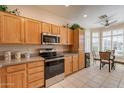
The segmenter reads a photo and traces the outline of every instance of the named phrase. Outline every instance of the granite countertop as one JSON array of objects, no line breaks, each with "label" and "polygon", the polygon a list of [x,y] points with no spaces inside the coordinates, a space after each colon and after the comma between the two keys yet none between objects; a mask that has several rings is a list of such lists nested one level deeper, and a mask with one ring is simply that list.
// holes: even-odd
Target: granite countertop
[{"label": "granite countertop", "polygon": [[19,60],[15,59],[13,59],[10,61],[8,61],[0,60],[0,67],[3,67],[13,65],[21,64],[31,62],[40,61],[45,59],[39,56],[35,56],[37,57],[32,57],[28,59],[27,58],[23,58]]},{"label": "granite countertop", "polygon": [[78,55],[78,52],[67,52],[62,54],[65,56],[69,56]]}]

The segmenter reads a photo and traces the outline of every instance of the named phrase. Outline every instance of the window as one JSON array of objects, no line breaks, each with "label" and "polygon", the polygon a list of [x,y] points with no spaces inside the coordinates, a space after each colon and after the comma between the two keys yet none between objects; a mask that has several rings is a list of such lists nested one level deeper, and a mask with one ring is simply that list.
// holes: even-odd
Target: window
[{"label": "window", "polygon": [[112,49],[116,50],[115,51],[115,55],[119,55],[119,56],[123,55],[123,53],[124,49],[123,51],[124,43],[123,45],[124,39],[123,40],[124,36],[123,38],[124,34],[124,31],[122,30],[116,30],[112,31],[112,39],[113,37],[112,42]]},{"label": "window", "polygon": [[99,43],[100,45],[99,40],[99,33],[98,32],[94,32],[93,34],[92,32],[92,51],[99,52]]},{"label": "window", "polygon": [[102,49],[103,51],[110,50],[111,50],[111,31],[105,31],[107,32],[103,32],[102,37],[103,37],[102,40]]}]

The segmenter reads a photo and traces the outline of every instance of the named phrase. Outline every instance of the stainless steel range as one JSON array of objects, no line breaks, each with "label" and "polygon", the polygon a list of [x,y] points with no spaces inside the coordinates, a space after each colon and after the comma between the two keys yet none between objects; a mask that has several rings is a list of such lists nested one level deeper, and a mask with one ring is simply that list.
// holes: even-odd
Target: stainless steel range
[{"label": "stainless steel range", "polygon": [[52,50],[54,49],[43,49],[45,50],[40,50],[40,57],[41,55],[44,59],[45,57],[45,87],[48,87],[64,79],[64,56],[59,54],[55,51]]}]

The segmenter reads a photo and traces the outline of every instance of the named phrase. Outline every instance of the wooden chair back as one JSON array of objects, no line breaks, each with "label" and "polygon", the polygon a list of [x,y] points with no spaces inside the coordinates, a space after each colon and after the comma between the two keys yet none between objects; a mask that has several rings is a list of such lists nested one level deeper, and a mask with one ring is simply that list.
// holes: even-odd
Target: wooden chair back
[{"label": "wooden chair back", "polygon": [[100,56],[100,60],[110,60],[110,58],[111,52],[99,52]]}]

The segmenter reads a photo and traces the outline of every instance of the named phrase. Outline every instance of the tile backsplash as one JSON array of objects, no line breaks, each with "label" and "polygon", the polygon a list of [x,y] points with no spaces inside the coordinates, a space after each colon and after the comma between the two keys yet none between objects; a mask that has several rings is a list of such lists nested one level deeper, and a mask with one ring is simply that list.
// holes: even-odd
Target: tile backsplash
[{"label": "tile backsplash", "polygon": [[65,52],[69,51],[69,46],[64,45],[66,46],[62,45],[0,45],[0,55],[3,55],[4,51],[9,51],[13,52],[20,51],[22,53],[28,52],[33,53],[39,53],[39,50],[37,49],[42,48],[53,48],[60,52]]}]

